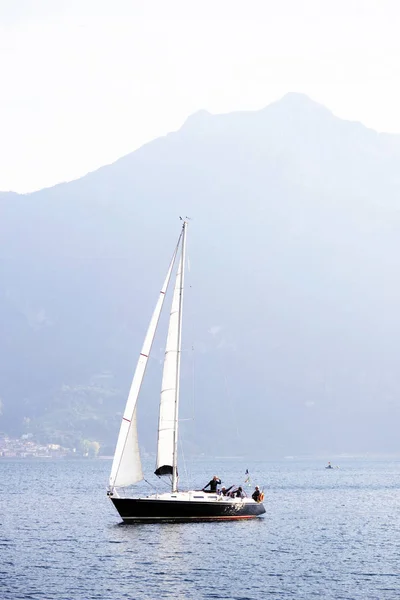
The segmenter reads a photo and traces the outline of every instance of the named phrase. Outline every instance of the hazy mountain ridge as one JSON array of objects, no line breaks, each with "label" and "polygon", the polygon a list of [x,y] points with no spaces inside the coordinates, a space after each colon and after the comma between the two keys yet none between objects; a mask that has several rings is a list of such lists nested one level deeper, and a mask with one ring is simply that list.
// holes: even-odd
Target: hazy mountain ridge
[{"label": "hazy mountain ridge", "polygon": [[[216,116],[202,111],[190,117],[179,131],[151,142],[128,156],[81,179],[28,195],[0,194],[0,322],[4,361],[0,369],[0,396],[3,401],[2,429],[19,431],[50,419],[64,402],[66,430],[99,432],[100,440],[112,443],[145,329],[179,229],[178,214],[193,216],[189,231],[190,274],[185,327],[185,346],[195,345],[195,422],[182,423],[182,431],[199,451],[209,451],[210,437],[217,452],[229,451],[295,454],[311,451],[393,451],[397,449],[396,421],[400,408],[397,374],[399,284],[397,280],[399,257],[400,136],[378,134],[359,124],[339,120],[328,110],[301,95],[292,94],[260,111]],[[162,338],[156,344],[156,357],[150,365],[141,411],[144,446],[152,451],[158,399],[157,362],[162,359]],[[183,366],[184,383],[183,416],[192,416],[191,360]],[[65,387],[90,386],[101,374],[104,392],[87,398],[65,391]],[[76,398],[92,412],[88,422],[77,413]],[[96,426],[96,411],[103,422]]]}]

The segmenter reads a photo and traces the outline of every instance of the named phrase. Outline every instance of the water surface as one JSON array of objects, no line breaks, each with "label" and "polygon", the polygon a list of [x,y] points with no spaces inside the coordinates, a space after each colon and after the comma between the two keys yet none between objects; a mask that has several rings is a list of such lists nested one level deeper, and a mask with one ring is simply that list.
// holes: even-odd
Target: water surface
[{"label": "water surface", "polygon": [[200,488],[216,473],[226,485],[243,482],[246,466],[250,471],[253,484],[262,484],[266,493],[266,516],[255,521],[175,524],[121,525],[119,516],[104,494],[111,462],[103,460],[0,460],[1,491],[0,498],[0,596],[3,600],[164,599],[202,599],[219,598],[240,600],[268,598],[377,599],[397,599],[400,595],[400,461],[343,460],[338,470],[327,471],[321,462],[291,461],[246,463],[242,460],[198,460],[191,463],[191,484]]}]

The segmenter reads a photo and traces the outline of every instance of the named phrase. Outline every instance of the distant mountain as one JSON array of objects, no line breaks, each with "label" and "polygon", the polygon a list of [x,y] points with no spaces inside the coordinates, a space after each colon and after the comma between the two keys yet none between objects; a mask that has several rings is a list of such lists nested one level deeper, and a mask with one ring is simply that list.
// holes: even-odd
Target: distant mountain
[{"label": "distant mountain", "polygon": [[[290,94],[260,111],[213,115],[201,110],[189,118],[182,128],[79,180],[27,195],[0,194],[0,336],[3,354],[0,366],[1,430],[15,434],[31,431],[41,438],[74,444],[85,438],[100,441],[106,449],[113,446],[140,345],[179,230],[179,214],[192,217],[188,239],[190,267],[185,305],[182,414],[181,430],[190,451],[232,455],[278,456],[308,453],[361,452],[395,452],[399,450],[400,383],[398,373],[400,326],[400,136],[379,134],[357,123],[340,120],[324,107],[299,94]],[[139,408],[141,439],[146,451],[154,452],[163,336],[158,337]]]}]

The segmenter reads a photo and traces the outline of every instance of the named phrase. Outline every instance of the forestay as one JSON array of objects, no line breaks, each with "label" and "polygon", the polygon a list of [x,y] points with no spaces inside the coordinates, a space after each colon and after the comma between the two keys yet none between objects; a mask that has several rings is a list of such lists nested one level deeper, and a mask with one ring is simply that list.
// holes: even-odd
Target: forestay
[{"label": "forestay", "polygon": [[125,487],[143,480],[143,475],[139,450],[136,420],[136,409],[137,401],[157,327],[165,297],[181,239],[181,234],[170,264],[169,268],[147,331],[132,382],[121,425],[110,476],[109,485],[111,489],[115,487]]}]

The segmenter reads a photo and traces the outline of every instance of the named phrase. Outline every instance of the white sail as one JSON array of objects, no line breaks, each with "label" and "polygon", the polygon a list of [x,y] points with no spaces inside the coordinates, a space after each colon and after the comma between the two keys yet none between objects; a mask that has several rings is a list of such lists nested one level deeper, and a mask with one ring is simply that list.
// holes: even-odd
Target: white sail
[{"label": "white sail", "polygon": [[171,262],[146,334],[133,379],[122,420],[118,439],[114,456],[109,483],[110,488],[128,486],[142,480],[143,476],[139,449],[136,422],[136,409],[137,401],[147,364],[169,282],[181,239],[181,234]]},{"label": "white sail", "polygon": [[177,454],[178,415],[180,368],[181,339],[183,293],[185,249],[185,233],[186,223],[183,225],[182,252],[178,267],[171,309],[165,354],[160,403],[157,456],[156,475],[163,475],[172,474],[173,478],[172,488],[174,492],[177,484],[177,473],[176,468]]}]

